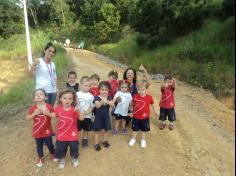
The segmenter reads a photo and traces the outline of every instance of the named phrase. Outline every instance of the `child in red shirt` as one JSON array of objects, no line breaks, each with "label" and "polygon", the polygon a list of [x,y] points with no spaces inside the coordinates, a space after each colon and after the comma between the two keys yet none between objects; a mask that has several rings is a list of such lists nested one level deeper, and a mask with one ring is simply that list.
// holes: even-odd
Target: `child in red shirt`
[{"label": "child in red shirt", "polygon": [[149,120],[150,116],[150,104],[152,108],[156,116],[157,116],[157,112],[155,110],[153,105],[154,103],[153,97],[151,95],[147,94],[147,89],[149,85],[147,81],[146,80],[142,80],[137,82],[137,88],[138,94],[135,94],[133,97],[133,113],[132,126],[133,136],[130,141],[129,144],[129,146],[134,146],[135,142],[136,142],[136,138],[138,131],[142,131],[141,147],[144,148],[146,148],[146,139],[145,141],[146,132],[150,131],[150,124]]},{"label": "child in red shirt", "polygon": [[54,111],[51,105],[46,103],[45,104],[46,97],[46,93],[44,89],[36,89],[34,92],[34,100],[36,104],[30,107],[28,111],[28,113],[26,117],[27,120],[33,120],[33,128],[32,126],[33,134],[34,139],[35,137],[37,151],[39,159],[38,158],[37,166],[40,167],[42,166],[44,162],[43,146],[45,143],[48,148],[51,155],[51,160],[52,158],[55,162],[54,153],[54,146],[52,140],[52,133],[53,133],[51,125],[51,118],[53,117],[53,113]]},{"label": "child in red shirt", "polygon": [[169,130],[173,130],[174,128],[174,124],[172,123],[176,120],[175,109],[174,93],[175,87],[175,79],[174,79],[169,75],[164,77],[164,84],[161,85],[161,90],[162,94],[159,106],[160,106],[160,113],[159,120],[161,120],[160,126],[159,127],[161,130],[165,128],[166,126],[165,122],[168,115],[168,120],[170,121],[169,128]]},{"label": "child in red shirt", "polygon": [[107,82],[110,84],[111,88],[109,91],[109,95],[112,99],[118,90],[119,88],[119,86],[120,81],[118,79],[118,75],[117,71],[113,70],[108,73],[109,80]]},{"label": "child in red shirt", "polygon": [[79,165],[78,158],[79,153],[78,146],[78,136],[77,123],[77,119],[83,120],[83,116],[79,116],[81,115],[76,111],[74,107],[76,99],[76,95],[74,91],[70,89],[69,89],[62,91],[59,96],[59,103],[57,107],[55,109],[56,116],[58,120],[57,125],[56,142],[56,146],[55,155],[58,160],[59,158],[59,169],[64,169],[65,165],[65,161],[64,158],[66,155],[68,145],[70,148],[70,153],[74,167],[76,167]]},{"label": "child in red shirt", "polygon": [[94,74],[90,76],[91,82],[91,87],[89,92],[94,96],[94,97],[99,95],[99,91],[98,84],[99,86],[100,77],[96,74]]}]

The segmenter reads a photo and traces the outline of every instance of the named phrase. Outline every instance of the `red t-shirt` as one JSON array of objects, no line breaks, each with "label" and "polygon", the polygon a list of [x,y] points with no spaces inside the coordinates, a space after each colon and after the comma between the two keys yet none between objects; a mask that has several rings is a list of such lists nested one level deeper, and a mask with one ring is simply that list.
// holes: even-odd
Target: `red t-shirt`
[{"label": "red t-shirt", "polygon": [[119,85],[119,80],[110,80],[106,81],[111,85],[111,90],[109,92],[109,96],[113,98],[117,91],[118,91]]},{"label": "red t-shirt", "polygon": [[89,92],[95,97],[99,95],[100,94],[99,89],[98,87],[91,87],[90,91]]},{"label": "red t-shirt", "polygon": [[[38,138],[47,137],[51,135],[52,135],[53,131],[52,132],[51,122],[51,118],[42,114],[39,114],[33,118],[33,125],[32,129],[33,133],[33,137]],[[30,107],[28,111],[28,115],[32,114],[37,108],[37,105],[33,105],[35,106]],[[46,103],[46,107],[51,113],[54,112],[52,106]]]},{"label": "red t-shirt", "polygon": [[175,108],[174,93],[175,88],[171,87],[173,86],[169,86],[166,88],[162,88],[161,90],[162,94],[161,99],[159,105],[161,108],[165,108],[169,109],[171,108]]},{"label": "red t-shirt", "polygon": [[79,117],[79,113],[75,111],[74,107],[72,107],[67,111],[66,112],[62,106],[63,105],[58,105],[55,110],[58,120],[57,124],[57,128],[56,139],[60,141],[77,141],[78,139],[77,121],[77,120]]},{"label": "red t-shirt", "polygon": [[143,97],[138,94],[135,94],[133,97],[133,114],[134,118],[139,119],[145,119],[149,118],[150,114],[150,105],[155,103],[154,102],[154,101],[152,96],[147,94]]}]

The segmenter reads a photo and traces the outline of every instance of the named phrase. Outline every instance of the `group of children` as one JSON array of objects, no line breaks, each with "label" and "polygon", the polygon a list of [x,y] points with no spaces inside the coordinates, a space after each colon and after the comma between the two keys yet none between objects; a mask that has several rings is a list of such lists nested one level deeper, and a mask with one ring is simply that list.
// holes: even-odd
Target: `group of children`
[{"label": "group of children", "polygon": [[[68,146],[70,147],[70,155],[72,159],[72,163],[76,168],[79,164],[78,158],[79,152],[78,132],[81,132],[82,144],[82,148],[88,148],[88,135],[91,130],[94,132],[94,147],[96,151],[101,150],[101,146],[107,148],[111,145],[108,141],[108,132],[112,129],[111,122],[111,117],[115,118],[114,128],[111,133],[116,136],[119,132],[119,126],[121,123],[121,133],[126,135],[130,120],[132,117],[132,137],[127,145],[134,146],[138,132],[141,131],[141,147],[146,149],[146,132],[150,131],[150,106],[157,118],[158,115],[153,105],[154,103],[153,97],[146,92],[150,83],[146,80],[141,80],[136,83],[138,93],[132,96],[130,92],[130,83],[126,80],[118,80],[118,73],[113,70],[108,74],[109,80],[100,82],[100,77],[96,74],[90,76],[82,76],[79,85],[76,81],[77,77],[76,72],[72,71],[68,73],[68,81],[66,84],[66,89],[60,92],[58,98],[57,105],[53,107],[45,102],[46,94],[43,89],[38,89],[34,91],[34,100],[36,104],[30,107],[26,118],[33,121],[33,137],[35,138],[37,151],[39,158],[36,166],[41,167],[44,161],[43,148],[43,143],[47,146],[53,161],[59,161],[59,169],[65,168],[65,158]],[[160,112],[159,119],[161,122],[159,127],[162,131],[166,126],[165,122],[167,118],[170,122],[169,127],[170,131],[174,129],[175,113],[174,93],[175,85],[175,80],[170,76],[166,76],[163,85],[161,85],[161,90],[162,94],[160,104]],[[53,133],[51,125],[51,118],[56,118],[57,120],[55,149],[52,139]]]}]

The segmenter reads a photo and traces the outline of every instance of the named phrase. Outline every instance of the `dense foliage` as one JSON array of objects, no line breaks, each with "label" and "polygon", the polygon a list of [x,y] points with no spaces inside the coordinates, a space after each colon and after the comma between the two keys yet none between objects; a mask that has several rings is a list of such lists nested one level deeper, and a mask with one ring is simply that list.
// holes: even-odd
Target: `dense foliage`
[{"label": "dense foliage", "polygon": [[[235,30],[235,0],[27,0],[28,15],[31,28],[39,31],[43,31],[48,34],[50,38],[62,42],[67,38],[71,39],[72,43],[85,40],[85,48],[92,44],[117,43],[123,38],[127,38],[127,26],[132,28],[128,30],[135,34],[135,47],[131,48],[127,47],[120,51],[123,56],[122,60],[127,62],[127,58],[134,59],[139,58],[141,50],[150,53],[155,53],[151,61],[150,70],[155,71],[167,72],[171,71],[176,76],[180,75],[184,80],[196,85],[200,85],[215,91],[224,89],[224,85],[230,88],[234,87],[234,81],[230,78],[234,76]],[[0,43],[3,39],[10,38],[13,34],[24,33],[23,9],[20,0],[0,0]],[[205,33],[201,28],[208,25],[210,20],[215,20],[220,21],[218,25],[214,25]],[[191,36],[184,42],[183,47],[177,47],[175,43],[186,36]],[[128,58],[123,53],[125,49],[129,49],[131,54]],[[167,48],[172,48],[171,51],[160,53]],[[173,51],[173,44],[175,48],[175,54],[171,55]],[[186,72],[187,77],[185,77],[181,70]],[[200,34],[194,35],[196,31],[200,31]],[[220,76],[213,76],[219,73],[221,73]],[[157,59],[162,58],[161,62]],[[128,60],[131,63],[135,63]]]}]

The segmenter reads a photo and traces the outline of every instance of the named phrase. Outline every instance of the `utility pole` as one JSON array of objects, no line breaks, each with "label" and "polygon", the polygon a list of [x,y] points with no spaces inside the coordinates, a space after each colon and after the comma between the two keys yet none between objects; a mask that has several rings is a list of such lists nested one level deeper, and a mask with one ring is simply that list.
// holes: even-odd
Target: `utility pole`
[{"label": "utility pole", "polygon": [[23,2],[24,12],[25,27],[26,33],[26,40],[27,46],[28,58],[29,70],[30,70],[33,63],[32,58],[31,44],[30,39],[29,27],[28,22],[27,9],[26,4],[26,0],[21,0],[22,4]]}]

